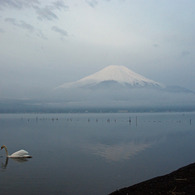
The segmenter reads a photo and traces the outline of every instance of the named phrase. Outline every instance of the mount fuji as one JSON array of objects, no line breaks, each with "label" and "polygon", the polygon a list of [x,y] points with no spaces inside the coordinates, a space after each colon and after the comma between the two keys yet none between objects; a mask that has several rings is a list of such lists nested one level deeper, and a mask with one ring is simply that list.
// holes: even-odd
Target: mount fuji
[{"label": "mount fuji", "polygon": [[64,84],[56,88],[66,89],[64,88],[89,88],[93,89],[98,88],[115,86],[122,87],[138,88],[149,87],[163,88],[165,86],[164,85],[144,77],[141,75],[136,73],[129,69],[124,66],[112,65],[109,66],[93,74],[83,78],[75,82],[67,83]]},{"label": "mount fuji", "polygon": [[187,89],[182,87],[174,86],[168,87],[160,83],[145,77],[132,71],[124,66],[111,65],[95,73],[74,82],[65,83],[55,88],[53,91],[51,99],[53,101],[60,106],[62,105],[66,107],[122,107],[124,108],[129,107],[141,107],[145,106],[149,107],[154,106],[167,106],[165,107],[174,106],[184,106],[195,105],[195,97],[194,93]]},{"label": "mount fuji", "polygon": [[177,111],[186,110],[195,111],[195,93],[185,88],[178,86],[166,86],[163,84],[147,78],[130,70],[124,66],[111,65],[95,73],[74,82],[65,83],[52,89],[47,91],[43,96],[32,99],[22,100],[0,100],[0,111],[6,112],[12,110],[25,112],[29,110],[34,112],[39,111],[60,111],[74,112],[74,110],[79,112],[84,111],[102,112],[107,111],[134,111],[165,111],[172,110]]}]

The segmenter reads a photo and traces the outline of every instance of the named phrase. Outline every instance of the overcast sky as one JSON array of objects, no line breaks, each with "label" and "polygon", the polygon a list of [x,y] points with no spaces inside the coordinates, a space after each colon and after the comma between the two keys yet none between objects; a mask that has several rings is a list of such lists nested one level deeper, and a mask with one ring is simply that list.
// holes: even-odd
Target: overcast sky
[{"label": "overcast sky", "polygon": [[67,82],[74,81],[93,73],[109,65],[123,65],[144,76],[167,85],[179,85],[195,91],[195,37],[195,21],[194,23],[195,14],[194,10],[195,4],[195,0],[102,0],[0,0],[0,97],[23,97],[34,92],[39,93]]}]

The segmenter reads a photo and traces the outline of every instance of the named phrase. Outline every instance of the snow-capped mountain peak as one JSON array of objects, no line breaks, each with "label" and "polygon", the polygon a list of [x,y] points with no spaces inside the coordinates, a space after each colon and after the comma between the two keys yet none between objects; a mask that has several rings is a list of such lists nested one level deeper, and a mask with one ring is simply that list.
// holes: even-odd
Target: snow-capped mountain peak
[{"label": "snow-capped mountain peak", "polygon": [[92,87],[101,83],[106,82],[112,81],[124,85],[128,85],[132,87],[143,87],[148,86],[159,87],[163,87],[163,85],[159,83],[152,80],[146,78],[141,75],[136,73],[124,66],[115,65],[111,65],[93,74],[83,78],[75,82],[70,83],[66,83],[58,87],[60,88],[79,87]]}]

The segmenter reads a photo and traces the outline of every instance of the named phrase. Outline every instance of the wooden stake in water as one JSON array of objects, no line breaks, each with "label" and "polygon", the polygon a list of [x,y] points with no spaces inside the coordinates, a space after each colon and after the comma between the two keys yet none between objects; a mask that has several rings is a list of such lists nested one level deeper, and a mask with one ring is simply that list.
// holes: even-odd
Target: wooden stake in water
[{"label": "wooden stake in water", "polygon": [[129,117],[129,124],[131,124],[131,117]]}]

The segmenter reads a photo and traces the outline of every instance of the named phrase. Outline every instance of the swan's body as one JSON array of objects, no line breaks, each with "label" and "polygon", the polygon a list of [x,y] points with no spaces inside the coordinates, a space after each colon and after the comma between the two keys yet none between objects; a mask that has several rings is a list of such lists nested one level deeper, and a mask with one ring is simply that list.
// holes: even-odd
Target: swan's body
[{"label": "swan's body", "polygon": [[20,150],[10,155],[9,156],[7,148],[4,144],[2,147],[1,145],[1,151],[4,147],[6,153],[6,157],[11,158],[31,158],[33,157],[29,155],[28,152],[24,150]]}]

